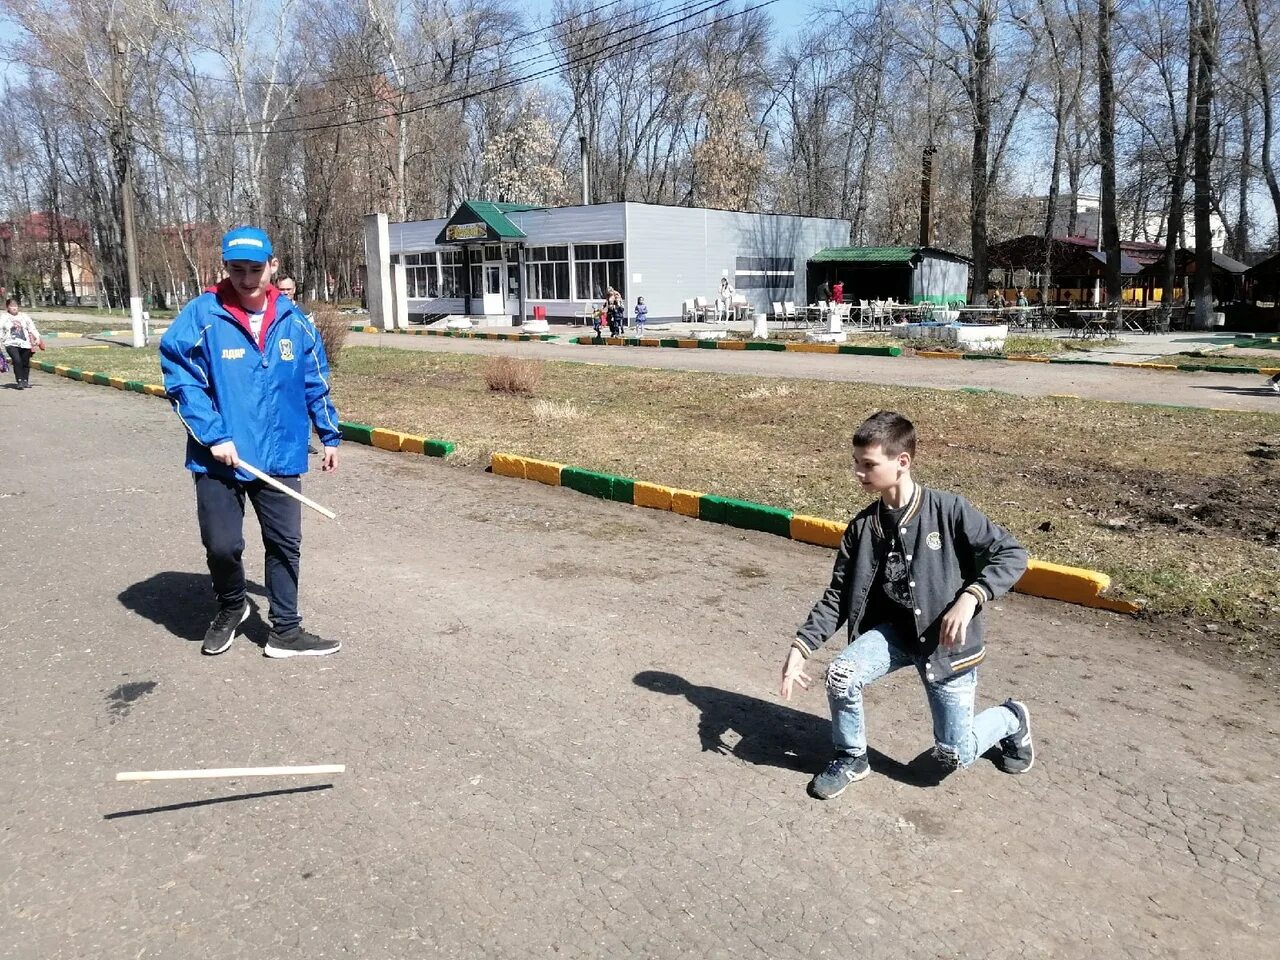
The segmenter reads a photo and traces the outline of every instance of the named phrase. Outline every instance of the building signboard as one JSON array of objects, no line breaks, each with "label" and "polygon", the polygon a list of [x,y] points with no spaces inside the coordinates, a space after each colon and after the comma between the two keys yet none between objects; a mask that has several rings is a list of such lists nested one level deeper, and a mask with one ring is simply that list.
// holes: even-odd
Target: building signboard
[{"label": "building signboard", "polygon": [[470,223],[468,224],[452,224],[446,227],[446,240],[451,241],[464,241],[488,238],[488,226],[484,223]]}]

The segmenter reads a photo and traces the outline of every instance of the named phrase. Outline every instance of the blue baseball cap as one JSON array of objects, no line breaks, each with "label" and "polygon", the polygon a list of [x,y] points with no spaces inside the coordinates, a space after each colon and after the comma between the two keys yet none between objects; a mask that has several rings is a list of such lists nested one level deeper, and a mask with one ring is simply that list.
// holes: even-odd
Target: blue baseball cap
[{"label": "blue baseball cap", "polygon": [[222,240],[222,259],[226,261],[239,260],[264,263],[272,259],[272,245],[265,231],[255,227],[243,226],[227,231]]}]

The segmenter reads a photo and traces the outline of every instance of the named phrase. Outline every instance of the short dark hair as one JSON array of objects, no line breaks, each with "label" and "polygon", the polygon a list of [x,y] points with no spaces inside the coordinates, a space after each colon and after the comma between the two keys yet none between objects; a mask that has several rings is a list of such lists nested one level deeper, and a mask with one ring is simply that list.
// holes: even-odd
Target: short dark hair
[{"label": "short dark hair", "polygon": [[904,452],[910,454],[914,458],[916,451],[916,436],[914,424],[907,418],[894,411],[879,411],[863,422],[854,433],[852,442],[854,447],[868,447],[879,444],[887,456],[895,457]]}]

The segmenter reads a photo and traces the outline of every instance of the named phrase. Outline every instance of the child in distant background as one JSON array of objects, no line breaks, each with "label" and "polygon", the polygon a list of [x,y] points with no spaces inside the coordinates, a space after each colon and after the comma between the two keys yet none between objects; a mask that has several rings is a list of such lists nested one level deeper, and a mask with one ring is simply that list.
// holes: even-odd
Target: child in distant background
[{"label": "child in distant background", "polygon": [[635,309],[634,319],[638,336],[644,336],[648,309],[644,297],[638,297]]}]

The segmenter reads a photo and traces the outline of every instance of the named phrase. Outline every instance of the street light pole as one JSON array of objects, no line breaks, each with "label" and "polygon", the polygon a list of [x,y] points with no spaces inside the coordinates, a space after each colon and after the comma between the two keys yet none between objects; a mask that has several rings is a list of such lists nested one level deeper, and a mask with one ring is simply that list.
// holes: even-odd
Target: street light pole
[{"label": "street light pole", "polygon": [[106,31],[111,51],[111,71],[113,95],[117,112],[112,138],[120,184],[125,254],[129,290],[132,333],[132,346],[138,348],[146,345],[138,267],[138,261],[134,213],[132,142],[129,126],[123,76],[123,61],[127,50],[125,41],[110,28]]}]

